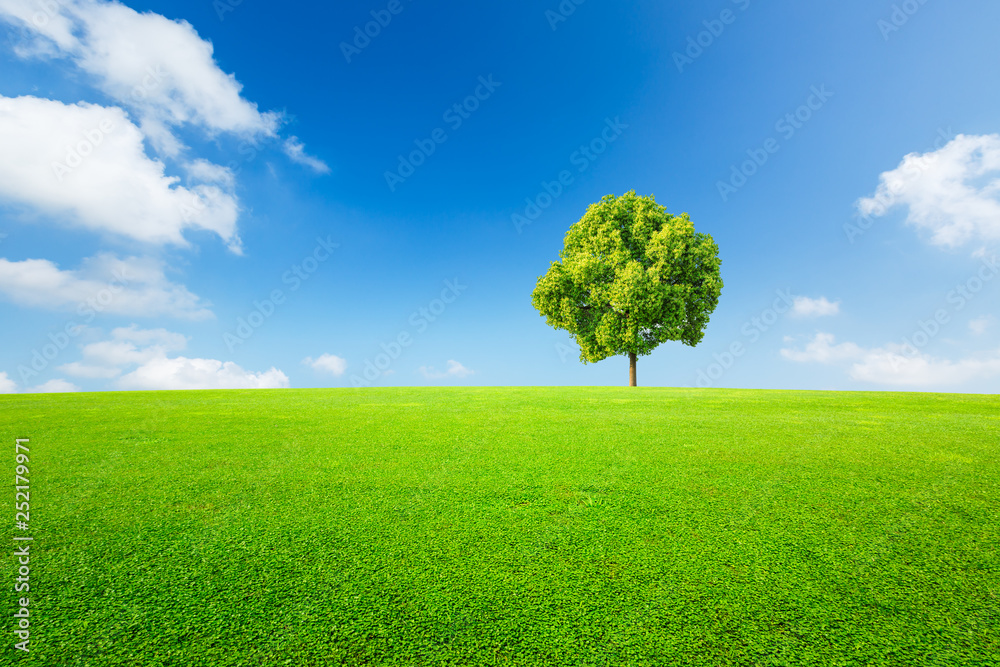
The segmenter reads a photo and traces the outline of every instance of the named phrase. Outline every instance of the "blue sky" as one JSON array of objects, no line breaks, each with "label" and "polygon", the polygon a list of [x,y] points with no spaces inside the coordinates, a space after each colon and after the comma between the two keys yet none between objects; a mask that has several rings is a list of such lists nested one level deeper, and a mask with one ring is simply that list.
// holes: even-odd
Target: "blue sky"
[{"label": "blue sky", "polygon": [[517,2],[483,8],[469,3],[410,0],[268,6],[247,2],[139,2],[0,0],[0,318],[0,390],[7,392],[262,386],[523,385],[626,385],[627,358],[583,365],[567,333],[550,329],[530,304],[534,282],[558,256],[566,229],[602,196],[634,190],[691,219],[720,245],[725,288],[704,339],[696,348],[669,342],[638,362],[639,385],[995,392],[1000,378],[997,251],[1000,239],[1000,6],[984,1],[761,3],[751,0],[686,3]]}]

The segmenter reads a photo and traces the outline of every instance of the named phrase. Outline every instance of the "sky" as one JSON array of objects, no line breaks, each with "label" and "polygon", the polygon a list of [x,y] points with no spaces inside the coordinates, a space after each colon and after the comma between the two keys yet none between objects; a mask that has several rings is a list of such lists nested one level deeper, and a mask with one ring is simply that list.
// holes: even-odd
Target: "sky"
[{"label": "sky", "polygon": [[624,385],[629,381],[626,356],[584,365],[569,334],[550,328],[530,303],[535,282],[559,256],[566,230],[603,196],[634,190],[692,221],[719,244],[725,287],[700,345],[667,342],[638,361],[640,386],[995,393],[1000,383],[1000,69],[1000,5],[986,0],[848,0],[824,3],[742,0],[679,3],[546,0],[493,4],[391,0],[271,4],[226,0],[116,3],[103,0],[0,0],[0,372],[0,393],[161,389],[461,385]]}]

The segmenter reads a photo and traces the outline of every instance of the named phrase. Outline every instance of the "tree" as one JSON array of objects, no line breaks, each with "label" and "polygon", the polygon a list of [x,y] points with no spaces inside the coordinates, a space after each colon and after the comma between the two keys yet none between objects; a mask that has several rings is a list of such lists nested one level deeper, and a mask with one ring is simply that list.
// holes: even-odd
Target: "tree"
[{"label": "tree", "polygon": [[532,294],[532,303],[550,326],[568,331],[581,349],[581,361],[595,363],[612,356],[629,355],[631,386],[636,386],[636,357],[649,354],[661,343],[672,339],[693,347],[699,343],[722,290],[718,247],[710,235],[696,233],[688,214],[671,215],[651,197],[640,197],[632,190],[618,198],[611,194],[589,207],[585,215],[568,230],[559,261],[553,262],[545,275],[540,277]]}]

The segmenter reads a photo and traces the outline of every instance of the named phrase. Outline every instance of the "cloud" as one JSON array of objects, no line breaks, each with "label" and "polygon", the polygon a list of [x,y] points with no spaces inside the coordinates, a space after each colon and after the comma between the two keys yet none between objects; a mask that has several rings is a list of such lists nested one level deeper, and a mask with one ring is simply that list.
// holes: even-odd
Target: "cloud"
[{"label": "cloud", "polygon": [[[38,393],[67,393],[80,391],[79,387],[63,379],[59,378],[50,380],[36,387],[25,389],[23,393],[31,394]],[[0,372],[0,394],[9,394],[18,393],[17,383],[9,377],[6,372]]]},{"label": "cloud", "polygon": [[79,392],[80,388],[73,384],[61,378],[57,378],[48,381],[41,385],[32,388],[26,389],[24,393],[32,394],[33,393],[66,393]]},{"label": "cloud", "polygon": [[154,329],[140,329],[137,325],[133,324],[128,327],[120,327],[112,330],[112,338],[117,341],[126,341],[142,345],[151,345],[166,351],[172,351],[184,349],[188,340],[186,336],[162,328]]},{"label": "cloud", "polygon": [[35,0],[0,0],[0,17],[23,28],[31,38],[18,52],[23,58],[37,55],[65,57],[94,78],[98,88],[120,103],[136,111],[151,136],[159,137],[158,148],[169,153],[180,149],[168,127],[189,124],[199,125],[210,133],[227,132],[245,136],[274,136],[281,122],[280,115],[273,112],[261,113],[256,105],[241,96],[242,87],[233,74],[227,74],[215,63],[213,45],[201,38],[191,24],[182,20],[174,21],[153,12],[140,13],[120,3],[100,0],[63,0],[59,2]]},{"label": "cloud", "polygon": [[1000,239],[1000,135],[959,135],[941,149],[920,155],[915,153],[907,155],[896,169],[881,174],[879,186],[873,196],[859,200],[856,207],[865,216],[882,216],[896,206],[906,206],[908,210],[907,224],[930,231],[932,244],[955,248],[971,241],[994,241]]},{"label": "cloud", "polygon": [[331,172],[330,167],[322,161],[305,153],[305,149],[304,144],[296,137],[291,135],[283,144],[283,151],[292,161],[305,166],[320,174],[326,174]]},{"label": "cloud", "polygon": [[212,163],[204,159],[195,159],[185,165],[185,169],[190,179],[194,179],[206,183],[215,183],[229,190],[235,187],[235,175],[232,170],[226,167]]},{"label": "cloud", "polygon": [[72,362],[61,366],[60,365],[59,370],[74,377],[90,379],[111,379],[121,374],[121,369],[113,367],[106,367],[98,365],[91,365],[81,362]]},{"label": "cloud", "polygon": [[212,359],[202,359],[181,357],[169,358],[161,356],[148,361],[135,370],[119,379],[115,385],[122,390],[168,390],[289,388],[289,378],[281,371],[273,367],[265,372],[255,373],[246,371],[233,362],[224,362]]},{"label": "cloud", "polygon": [[[20,28],[21,38],[14,51],[21,58],[67,59],[92,78],[93,84],[120,105],[130,110],[158,152],[173,158],[186,149],[173,131],[186,124],[199,127],[210,136],[226,132],[251,140],[276,137],[284,119],[280,112],[261,112],[256,104],[243,97],[241,85],[234,74],[223,71],[214,58],[214,47],[185,20],[172,20],[153,12],[140,13],[120,3],[103,0],[0,0],[0,19]],[[324,163],[304,153],[303,144],[293,137],[284,146],[290,158],[322,173],[330,171]]]},{"label": "cloud", "polygon": [[186,346],[188,340],[185,336],[162,329],[142,330],[133,325],[112,330],[112,339],[85,345],[82,349],[82,361],[72,362],[59,367],[61,371],[75,377],[98,379],[110,379],[121,375],[125,367],[142,364],[157,358],[166,357],[167,353],[183,350]]},{"label": "cloud", "polygon": [[[179,357],[169,357],[168,353],[186,348],[187,337],[162,329],[141,329],[134,325],[112,330],[111,339],[89,344],[83,347],[82,360],[61,366],[59,370],[78,377],[117,379],[112,385],[117,389],[134,390],[288,388],[290,380],[284,373],[273,367],[267,371],[257,373],[245,370],[235,363],[209,359]],[[122,376],[129,367],[135,368]]]},{"label": "cloud", "polygon": [[985,333],[992,323],[993,318],[989,316],[984,316],[969,321],[969,327],[971,332],[977,336]]},{"label": "cloud", "polygon": [[20,305],[58,310],[71,310],[79,314],[102,313],[142,317],[167,316],[200,321],[214,316],[205,302],[182,286],[168,281],[159,259],[132,257],[120,259],[111,254],[105,253],[85,260],[78,270],[62,270],[49,260],[33,259],[13,262],[0,257],[0,296]]},{"label": "cloud", "polygon": [[330,373],[338,377],[344,374],[347,368],[347,361],[344,359],[331,354],[324,354],[315,360],[310,357],[304,358],[303,363],[317,371]]},{"label": "cloud", "polygon": [[817,333],[803,350],[797,350],[785,348],[780,351],[783,357],[792,361],[803,363],[831,363],[853,359],[863,356],[864,352],[860,347],[853,343],[834,344],[835,338],[833,334],[825,333]]},{"label": "cloud", "polygon": [[794,362],[831,364],[854,361],[848,372],[850,378],[857,381],[905,387],[926,387],[959,385],[972,380],[1000,376],[1000,351],[993,353],[952,361],[933,357],[908,345],[890,344],[880,348],[865,349],[851,342],[834,345],[834,335],[826,333],[818,333],[803,350],[781,349],[782,356]]},{"label": "cloud", "polygon": [[[50,4],[39,0],[0,0],[0,16],[11,22],[10,18],[17,19],[14,23],[22,27],[22,37],[26,42],[18,45],[18,52],[22,57],[39,56],[57,57],[59,49],[66,50],[76,45],[78,41],[75,35],[73,22],[63,13],[64,5],[54,3]],[[26,40],[36,39],[38,35],[43,35],[46,39],[40,43],[30,43]]]},{"label": "cloud", "polygon": [[418,370],[425,378],[430,379],[459,378],[463,378],[472,375],[474,372],[455,360],[448,360],[447,364],[448,368],[443,372],[436,371],[434,367],[421,366]]},{"label": "cloud", "polygon": [[13,98],[0,96],[0,200],[34,209],[71,225],[153,244],[189,245],[182,234],[187,230],[206,230],[217,234],[235,252],[240,252],[237,222],[240,207],[222,168],[202,160],[189,164],[189,171],[210,181],[185,187],[178,184],[179,178],[166,176],[164,163],[146,156],[143,132],[129,120],[122,109],[85,103],[71,104],[28,96]]},{"label": "cloud", "polygon": [[0,394],[5,394],[16,393],[17,389],[17,385],[15,381],[10,378],[6,372],[0,372]]},{"label": "cloud", "polygon": [[839,314],[840,302],[831,303],[825,296],[818,299],[812,299],[808,297],[799,296],[794,298],[794,302],[791,314],[792,316],[805,318],[814,317],[831,316]]},{"label": "cloud", "polygon": [[883,349],[871,350],[863,360],[853,365],[850,371],[850,377],[856,380],[887,385],[922,387],[959,385],[972,380],[995,377],[1000,374],[1000,351],[988,355],[963,359],[956,362],[932,357],[924,353],[911,354],[900,345],[890,345]]}]

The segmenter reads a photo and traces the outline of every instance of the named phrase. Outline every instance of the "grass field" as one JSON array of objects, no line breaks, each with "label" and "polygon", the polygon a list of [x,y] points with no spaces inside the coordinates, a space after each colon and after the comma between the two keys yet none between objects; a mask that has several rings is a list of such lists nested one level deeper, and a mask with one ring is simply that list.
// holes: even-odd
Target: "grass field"
[{"label": "grass field", "polygon": [[[959,395],[604,388],[423,388],[419,389],[235,391],[1,396],[0,429],[9,445],[0,460],[13,478],[15,437],[30,437],[32,650],[24,665],[638,665],[999,665],[1000,650],[1000,397]],[[5,625],[13,629],[15,558],[3,562]],[[4,628],[6,656],[14,657],[12,632]],[[13,488],[3,502],[14,521]]]}]

